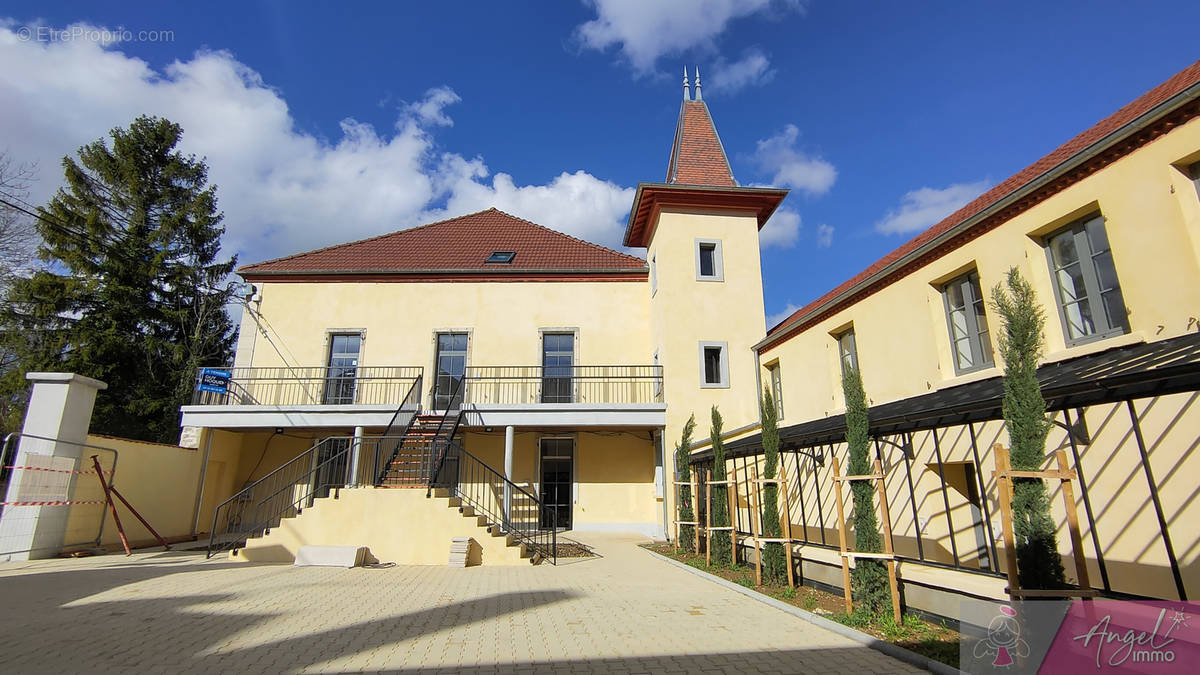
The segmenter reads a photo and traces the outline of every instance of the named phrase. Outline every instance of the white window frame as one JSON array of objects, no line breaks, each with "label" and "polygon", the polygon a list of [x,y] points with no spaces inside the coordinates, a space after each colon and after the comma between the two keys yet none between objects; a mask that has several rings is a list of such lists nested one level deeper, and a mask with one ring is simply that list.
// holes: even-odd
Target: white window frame
[{"label": "white window frame", "polygon": [[[695,277],[697,281],[705,281],[724,282],[723,269],[723,262],[722,241],[718,239],[696,238],[694,242]],[[701,275],[701,247],[709,245],[713,246],[713,275]]]},{"label": "white window frame", "polygon": [[853,367],[861,372],[861,366],[857,349],[857,341],[853,325],[833,336],[835,340],[837,348],[837,356],[842,377],[845,377],[847,364],[843,347],[843,342],[848,336],[851,342],[849,353],[852,355]]},{"label": "white window frame", "polygon": [[[699,360],[699,375],[700,387],[704,389],[730,388],[729,370],[729,354],[728,341],[700,341],[698,350]],[[719,381],[715,383],[709,383],[705,376],[705,351],[712,348],[720,348],[719,369]]]},{"label": "white window frame", "polygon": [[777,361],[767,367],[771,385],[771,390],[775,405],[778,420],[784,420],[783,393],[781,371],[780,363]]},{"label": "white window frame", "polygon": [[[951,360],[956,374],[965,374],[995,366],[994,346],[991,342],[991,324],[989,320],[986,330],[981,330],[976,317],[975,306],[980,303],[987,319],[985,300],[982,296],[982,284],[977,270],[971,270],[943,284],[941,288],[949,338]],[[965,326],[966,336],[962,338],[956,338],[950,302],[951,287],[963,286]],[[968,344],[973,365],[966,367],[959,366],[956,342],[964,338]],[[985,360],[983,347],[985,338],[991,357]]]},{"label": "white window frame", "polygon": [[[1118,318],[1110,317],[1104,301],[1098,273],[1095,268],[1095,259],[1104,253],[1093,251],[1087,232],[1087,226],[1098,219],[1108,245],[1107,254],[1111,259],[1113,254],[1112,243],[1107,231],[1107,221],[1101,213],[1094,212],[1048,234],[1042,239],[1065,344],[1071,347],[1126,334],[1131,330],[1128,319],[1128,309],[1120,283],[1120,275],[1114,258],[1112,262],[1117,284],[1107,292],[1115,291],[1121,298],[1121,311],[1126,313]],[[1052,248],[1052,240],[1068,234],[1073,237],[1084,286],[1085,296],[1073,302],[1086,301],[1091,309],[1093,332],[1077,336],[1072,336],[1066,306],[1072,302],[1065,299]]]}]

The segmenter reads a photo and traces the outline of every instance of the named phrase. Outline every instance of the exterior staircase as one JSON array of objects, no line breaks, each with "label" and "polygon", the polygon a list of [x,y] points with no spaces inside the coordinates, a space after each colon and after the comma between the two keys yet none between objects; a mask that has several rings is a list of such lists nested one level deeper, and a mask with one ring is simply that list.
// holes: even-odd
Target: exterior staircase
[{"label": "exterior staircase", "polygon": [[376,486],[386,488],[419,488],[426,487],[432,470],[430,450],[443,421],[443,416],[435,414],[421,414],[416,416],[404,437],[397,447]]}]

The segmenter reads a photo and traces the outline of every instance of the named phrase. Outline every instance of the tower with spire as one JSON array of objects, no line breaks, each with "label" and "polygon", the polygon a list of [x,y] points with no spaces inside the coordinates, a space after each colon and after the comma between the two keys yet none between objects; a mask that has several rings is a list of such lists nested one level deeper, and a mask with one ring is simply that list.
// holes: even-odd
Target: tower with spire
[{"label": "tower with spire", "polygon": [[[759,375],[752,348],[762,335],[765,325],[758,233],[788,193],[782,189],[740,186],[735,179],[727,155],[701,91],[700,71],[694,68],[694,88],[684,67],[683,96],[664,182],[639,183],[623,239],[626,246],[646,248],[650,275],[650,310],[653,357],[671,376],[664,378],[664,399],[668,404],[664,448],[673,448],[688,417],[694,413],[699,427],[697,437],[704,438],[712,405],[720,408],[727,430],[752,429],[758,421]],[[673,467],[673,456],[665,465]]]}]

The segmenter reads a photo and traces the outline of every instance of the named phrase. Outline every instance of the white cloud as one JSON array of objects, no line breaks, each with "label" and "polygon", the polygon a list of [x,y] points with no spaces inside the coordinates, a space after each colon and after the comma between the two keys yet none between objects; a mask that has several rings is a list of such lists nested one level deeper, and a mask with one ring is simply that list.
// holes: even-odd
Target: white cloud
[{"label": "white cloud", "polygon": [[795,245],[798,239],[801,226],[801,218],[798,212],[781,206],[775,212],[759,232],[759,240],[761,248],[777,247],[782,248],[787,248]]},{"label": "white cloud", "polygon": [[379,129],[348,117],[341,124],[340,137],[328,140],[297,128],[283,95],[228,52],[200,52],[158,70],[121,52],[119,43],[106,46],[93,41],[36,42],[19,40],[12,22],[0,24],[0,120],[5,148],[16,162],[37,161],[41,179],[32,187],[31,202],[42,203],[61,185],[60,159],[142,114],[160,115],[179,123],[185,131],[180,150],[206,158],[226,218],[225,252],[240,252],[242,262],[251,262],[398,229],[494,205],[549,227],[610,246],[619,246],[633,190],[581,172],[565,173],[546,184],[517,186],[506,173],[491,174],[482,158],[439,152],[432,130],[453,124],[445,110],[460,99],[450,87],[437,87],[401,109],[393,129]]},{"label": "white cloud", "polygon": [[801,307],[789,302],[786,305],[784,309],[777,313],[771,314],[766,317],[766,326],[768,330],[783,321],[800,308]]},{"label": "white cloud", "polygon": [[940,221],[984,192],[990,185],[990,181],[984,180],[972,183],[953,184],[945,188],[939,189],[924,187],[908,192],[902,197],[899,207],[891,210],[879,221],[875,224],[875,231],[886,234],[904,234],[923,230]]},{"label": "white cloud", "polygon": [[675,55],[695,47],[708,50],[714,49],[714,41],[733,20],[777,8],[784,11],[803,10],[803,4],[797,0],[683,0],[647,2],[643,0],[585,0],[596,12],[596,18],[578,26],[575,32],[576,39],[585,47],[601,51],[616,46],[637,75],[646,75],[653,71],[660,56]]},{"label": "white cloud", "polygon": [[746,51],[742,58],[731,63],[722,58],[718,59],[711,69],[711,76],[701,72],[704,92],[708,95],[715,93],[719,95],[735,93],[748,86],[765,84],[774,78],[775,70],[771,68],[769,60],[761,50],[751,48]]},{"label": "white cloud", "polygon": [[449,87],[443,86],[428,89],[423,100],[405,105],[405,110],[422,123],[437,126],[453,126],[453,121],[443,112],[447,106],[460,102],[461,98]]},{"label": "white cloud", "polygon": [[772,183],[777,186],[786,186],[803,191],[812,196],[818,196],[827,192],[835,182],[837,175],[835,167],[823,158],[810,156],[796,149],[795,145],[799,137],[799,129],[794,125],[788,124],[780,134],[758,141],[753,160],[763,172],[773,174]]},{"label": "white cloud", "polygon": [[821,248],[829,248],[832,244],[834,232],[834,228],[826,224],[820,224],[817,229],[817,245]]}]

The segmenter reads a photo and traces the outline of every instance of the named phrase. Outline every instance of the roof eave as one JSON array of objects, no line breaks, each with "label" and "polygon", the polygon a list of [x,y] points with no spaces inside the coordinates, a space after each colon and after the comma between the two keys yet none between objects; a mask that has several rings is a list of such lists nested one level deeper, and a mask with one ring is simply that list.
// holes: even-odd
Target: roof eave
[{"label": "roof eave", "polygon": [[839,305],[859,292],[923,256],[998,212],[1033,193],[1102,152],[1112,147],[1200,96],[1200,82],[1187,88],[1074,154],[988,206],[879,270],[873,274],[804,314],[793,317],[767,331],[781,327],[779,331],[769,335],[751,348],[757,351],[769,347],[794,333],[806,320]]},{"label": "roof eave", "polygon": [[[641,183],[637,186],[622,244],[632,247],[646,247],[645,232],[649,225],[650,210],[655,205],[725,208],[739,210],[754,210],[760,230],[790,191],[782,188],[719,186],[655,183]],[[635,232],[641,234],[637,238]],[[643,204],[649,198],[649,203]]]},{"label": "roof eave", "polygon": [[366,269],[357,268],[353,269],[289,270],[257,270],[242,268],[235,272],[244,277],[322,276],[342,276],[393,275],[398,276],[421,275],[506,275],[553,274],[571,275],[586,274],[592,275],[648,273],[648,267],[630,267],[628,268],[520,268],[498,269],[463,268],[459,269],[409,269],[401,270],[384,268]]}]

